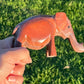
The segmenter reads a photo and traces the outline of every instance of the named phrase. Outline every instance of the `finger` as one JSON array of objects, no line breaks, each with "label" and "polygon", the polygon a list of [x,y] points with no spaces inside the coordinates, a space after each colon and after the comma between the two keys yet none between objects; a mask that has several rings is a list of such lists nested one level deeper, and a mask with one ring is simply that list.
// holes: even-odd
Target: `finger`
[{"label": "finger", "polygon": [[8,79],[5,79],[1,81],[0,80],[0,84],[9,84],[7,80]]},{"label": "finger", "polygon": [[[0,67],[0,77],[1,75],[0,80],[1,80],[7,77],[13,69],[15,66],[15,64],[24,65],[27,63],[31,63],[32,61],[30,57],[29,51],[27,49],[23,48],[13,48],[9,49],[5,49],[2,51],[5,51],[1,54],[2,58],[2,67]],[[4,53],[4,54],[3,55],[3,53]]]},{"label": "finger", "polygon": [[0,48],[4,49],[7,48],[11,48],[13,43],[14,37],[12,36],[10,37],[9,37],[5,39],[1,40],[0,47]]},{"label": "finger", "polygon": [[2,81],[1,80],[0,84],[9,84],[8,80],[6,79]]},{"label": "finger", "polygon": [[1,67],[0,68],[0,81],[4,80],[10,73],[13,69],[13,68],[16,66],[12,64],[12,65],[8,63],[3,63]]},{"label": "finger", "polygon": [[7,79],[9,83],[10,84],[22,84],[23,82],[23,77],[21,76],[9,76]]},{"label": "finger", "polygon": [[5,57],[3,54],[2,57],[4,60],[4,62],[7,62],[11,64],[18,64],[25,65],[27,63],[32,63],[32,62],[29,51],[25,48],[19,47],[20,48],[16,48],[4,49]]},{"label": "finger", "polygon": [[25,66],[19,65],[15,65],[15,67],[11,72],[10,74],[23,76],[25,68]]}]

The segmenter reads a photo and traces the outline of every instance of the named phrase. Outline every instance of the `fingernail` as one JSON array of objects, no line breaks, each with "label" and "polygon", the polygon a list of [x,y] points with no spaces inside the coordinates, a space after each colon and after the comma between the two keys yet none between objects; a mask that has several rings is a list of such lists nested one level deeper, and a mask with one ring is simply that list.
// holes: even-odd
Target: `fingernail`
[{"label": "fingernail", "polygon": [[8,79],[8,81],[15,82],[16,81],[15,76],[10,76]]}]

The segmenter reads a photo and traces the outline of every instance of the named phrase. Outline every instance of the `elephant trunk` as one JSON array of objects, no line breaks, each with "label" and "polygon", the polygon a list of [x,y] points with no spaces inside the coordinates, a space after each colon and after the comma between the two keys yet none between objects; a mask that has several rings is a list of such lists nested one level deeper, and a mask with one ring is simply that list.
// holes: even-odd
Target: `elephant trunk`
[{"label": "elephant trunk", "polygon": [[72,46],[75,51],[80,53],[84,52],[84,48],[83,43],[78,43],[75,37],[74,33],[70,35],[69,39]]}]

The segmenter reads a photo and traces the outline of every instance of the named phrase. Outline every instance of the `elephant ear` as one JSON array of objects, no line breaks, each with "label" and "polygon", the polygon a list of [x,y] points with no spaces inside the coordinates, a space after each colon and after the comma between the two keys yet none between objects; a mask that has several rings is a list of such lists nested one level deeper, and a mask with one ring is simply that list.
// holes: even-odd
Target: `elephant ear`
[{"label": "elephant ear", "polygon": [[65,13],[63,12],[60,12],[56,13],[55,17],[57,29],[60,31],[65,30],[66,27],[68,23],[67,21],[67,17]]}]

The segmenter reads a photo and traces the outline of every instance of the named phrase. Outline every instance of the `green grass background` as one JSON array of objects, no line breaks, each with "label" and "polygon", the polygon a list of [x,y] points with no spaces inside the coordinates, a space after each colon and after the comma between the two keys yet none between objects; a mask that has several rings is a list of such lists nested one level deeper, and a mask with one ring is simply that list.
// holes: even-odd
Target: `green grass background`
[{"label": "green grass background", "polygon": [[[84,84],[84,53],[76,53],[72,48],[68,40],[69,39],[64,40],[60,37],[56,37],[55,39],[55,43],[58,56],[55,58],[46,58],[46,47],[41,50],[37,51],[33,50],[30,50],[32,61],[33,59],[33,63],[31,64],[26,65],[26,67],[24,75],[24,84]],[[15,26],[20,22],[29,17],[36,15],[55,15],[56,12],[65,12],[70,20],[72,24],[73,29],[78,42],[80,42],[78,43],[84,42],[84,0],[0,0],[0,39],[2,39],[12,35],[12,32]],[[69,64],[70,68],[68,69],[62,69]]]}]

